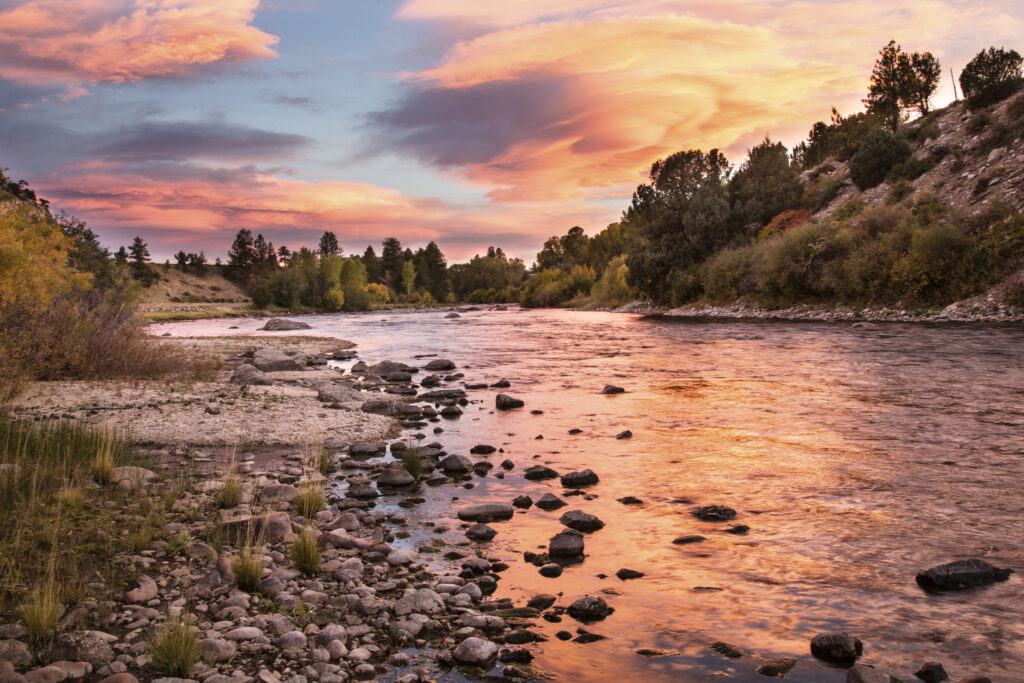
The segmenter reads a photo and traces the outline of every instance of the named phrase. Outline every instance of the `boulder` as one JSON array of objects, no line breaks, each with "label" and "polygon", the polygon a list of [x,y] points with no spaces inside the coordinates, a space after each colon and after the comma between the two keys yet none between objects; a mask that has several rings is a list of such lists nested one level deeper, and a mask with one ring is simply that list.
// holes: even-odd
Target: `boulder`
[{"label": "boulder", "polygon": [[603,598],[592,596],[585,596],[573,602],[568,609],[568,614],[575,619],[584,623],[602,620],[615,611],[614,608],[610,607]]},{"label": "boulder", "polygon": [[941,663],[935,662],[926,662],[919,667],[914,673],[915,676],[926,683],[940,683],[949,679],[948,675]]},{"label": "boulder", "polygon": [[559,476],[556,471],[548,467],[541,465],[534,465],[527,468],[524,472],[524,478],[533,481],[539,481],[557,478]]},{"label": "boulder", "polygon": [[565,501],[550,493],[546,493],[534,504],[539,508],[546,511],[552,511],[568,505]]},{"label": "boulder", "polygon": [[403,363],[386,360],[367,367],[367,372],[383,377],[391,373],[398,372],[407,373],[411,374],[416,373],[418,369]]},{"label": "boulder", "polygon": [[497,532],[491,527],[486,524],[478,523],[470,527],[466,532],[466,536],[473,541],[486,542],[493,539]]},{"label": "boulder", "polygon": [[401,598],[394,603],[393,608],[396,615],[401,616],[413,613],[424,614],[438,614],[445,610],[444,604],[439,594],[433,590],[426,588],[407,591]]},{"label": "boulder", "polygon": [[433,372],[436,371],[447,371],[454,370],[456,367],[455,363],[447,359],[436,359],[428,362],[424,367],[425,370]]},{"label": "boulder", "polygon": [[529,509],[533,505],[533,501],[531,497],[527,495],[519,495],[513,500],[512,505],[517,508],[524,509]]},{"label": "boulder", "polygon": [[416,485],[416,479],[401,466],[391,466],[384,470],[377,480],[378,487],[395,488],[404,488]]},{"label": "boulder", "polygon": [[590,468],[579,472],[571,472],[561,476],[561,484],[566,488],[577,488],[585,486],[593,485],[599,482],[598,476]]},{"label": "boulder", "polygon": [[918,585],[927,591],[936,592],[969,589],[1007,580],[1013,569],[1000,569],[983,560],[977,559],[969,559],[956,561],[934,567],[918,573],[915,578]]},{"label": "boulder", "polygon": [[377,399],[365,401],[361,407],[362,412],[382,415],[394,417],[401,419],[418,419],[422,416],[422,412],[420,408],[397,399]]},{"label": "boulder", "polygon": [[584,551],[584,539],[580,533],[570,530],[564,530],[553,536],[549,541],[549,555],[553,558],[557,557],[566,558],[577,558],[582,556]]},{"label": "boulder", "polygon": [[293,371],[301,369],[301,365],[292,357],[277,349],[269,348],[261,348],[254,353],[253,360],[253,365],[259,370],[263,372]]},{"label": "boulder", "polygon": [[458,400],[466,397],[465,390],[454,388],[442,389],[426,392],[418,395],[416,399],[419,402],[432,402]]},{"label": "boulder", "polygon": [[623,581],[641,578],[646,575],[642,572],[625,568],[622,568],[616,572],[616,577]]},{"label": "boulder", "polygon": [[363,394],[347,382],[338,382],[334,383],[325,383],[318,388],[318,398],[321,402],[330,403],[362,403],[364,398]]},{"label": "boulder", "polygon": [[289,331],[311,329],[310,325],[306,323],[282,318],[272,318],[259,330],[268,331]]},{"label": "boulder", "polygon": [[811,641],[810,648],[812,655],[826,661],[841,664],[851,664],[862,654],[863,648],[861,641],[857,638],[845,632],[837,632],[833,633],[822,633],[815,636]]},{"label": "boulder", "polygon": [[499,503],[486,503],[468,506],[460,509],[457,514],[459,519],[465,521],[504,521],[512,518],[514,514],[512,506]]},{"label": "boulder", "polygon": [[440,470],[447,474],[454,475],[460,475],[468,473],[472,467],[472,463],[468,457],[460,455],[449,455],[439,462]]},{"label": "boulder", "polygon": [[571,510],[563,514],[559,520],[562,524],[572,529],[583,532],[592,532],[603,528],[604,524],[600,519],[593,515],[579,510]]},{"label": "boulder", "polygon": [[625,392],[624,388],[617,386],[608,384],[604,387],[600,393],[608,395],[616,394],[620,394]]},{"label": "boulder", "polygon": [[452,655],[455,661],[461,664],[475,666],[487,669],[499,653],[499,646],[493,642],[476,637],[469,637],[455,648]]},{"label": "boulder", "polygon": [[503,394],[498,394],[496,398],[496,408],[499,410],[508,410],[522,407],[526,404],[522,400]]},{"label": "boulder", "polygon": [[143,575],[139,577],[139,584],[138,588],[127,592],[124,597],[126,602],[132,604],[144,603],[157,597],[158,591],[158,586],[150,577]]},{"label": "boulder", "polygon": [[251,364],[246,363],[238,366],[233,372],[230,378],[231,383],[243,385],[270,385],[272,380],[264,373]]}]

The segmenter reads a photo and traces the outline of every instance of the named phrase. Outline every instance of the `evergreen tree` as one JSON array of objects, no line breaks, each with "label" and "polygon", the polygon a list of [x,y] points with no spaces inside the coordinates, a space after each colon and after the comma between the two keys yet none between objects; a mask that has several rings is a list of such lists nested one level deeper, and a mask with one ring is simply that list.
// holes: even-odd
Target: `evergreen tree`
[{"label": "evergreen tree", "polygon": [[331,256],[340,255],[343,251],[339,245],[336,235],[330,231],[325,231],[319,241],[319,252],[321,256]]},{"label": "evergreen tree", "polygon": [[422,269],[425,273],[426,288],[437,302],[447,301],[452,296],[452,285],[445,258],[442,252],[436,243],[432,241],[422,250],[421,265],[417,267],[417,273]]},{"label": "evergreen tree", "polygon": [[287,246],[283,245],[277,249],[278,262],[285,266],[288,266],[291,256],[291,252]]},{"label": "evergreen tree", "polygon": [[128,253],[132,272],[134,278],[142,282],[145,286],[149,286],[155,278],[155,272],[149,267],[150,257],[150,253],[146,244],[140,236],[136,236],[133,241]]},{"label": "evergreen tree", "polygon": [[382,283],[382,276],[380,260],[377,256],[372,246],[368,245],[361,259],[365,270],[368,283]]},{"label": "evergreen tree", "polygon": [[245,279],[250,275],[255,262],[254,240],[250,230],[244,228],[239,230],[228,252],[228,275],[240,279]]},{"label": "evergreen tree", "polygon": [[384,239],[381,260],[382,278],[384,283],[389,287],[396,290],[400,288],[401,284],[400,280],[402,265],[405,260],[403,251],[399,239],[392,237]]},{"label": "evergreen tree", "polygon": [[188,264],[188,255],[184,250],[180,250],[174,255],[176,262],[176,266],[178,270],[185,271]]}]

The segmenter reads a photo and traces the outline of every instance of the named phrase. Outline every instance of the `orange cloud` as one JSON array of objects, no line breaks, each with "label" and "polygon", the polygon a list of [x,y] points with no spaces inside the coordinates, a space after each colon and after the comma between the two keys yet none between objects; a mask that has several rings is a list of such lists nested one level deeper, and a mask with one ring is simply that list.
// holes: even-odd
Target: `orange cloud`
[{"label": "orange cloud", "polygon": [[745,147],[768,132],[794,143],[835,104],[844,112],[859,109],[876,51],[893,35],[910,34],[909,50],[931,49],[939,55],[965,22],[994,36],[1020,29],[1020,11],[1007,2],[1003,12],[989,12],[948,0],[749,3],[732,0],[698,6],[679,0],[655,0],[627,5],[609,0],[570,0],[566,3],[541,2],[481,3],[468,0],[410,0],[398,11],[401,18],[491,27],[451,47],[436,65],[405,77],[406,99],[377,119],[389,134],[394,150],[412,150],[422,161],[462,173],[468,180],[490,189],[489,197],[501,201],[570,201],[628,191],[643,178],[652,160],[681,149],[718,147],[728,150],[735,162],[741,160]]},{"label": "orange cloud", "polygon": [[190,75],[197,69],[272,57],[277,55],[271,47],[279,40],[251,25],[258,0],[81,0],[72,7],[62,0],[28,0],[0,12],[0,77],[23,83],[55,82],[76,86],[104,82],[124,82],[142,79]]}]

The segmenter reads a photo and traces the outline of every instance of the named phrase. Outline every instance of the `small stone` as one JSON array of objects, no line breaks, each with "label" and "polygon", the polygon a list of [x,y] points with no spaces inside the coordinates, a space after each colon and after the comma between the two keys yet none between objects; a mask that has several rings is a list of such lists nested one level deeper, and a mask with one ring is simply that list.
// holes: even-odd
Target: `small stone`
[{"label": "small stone", "polygon": [[558,578],[563,572],[563,568],[559,565],[555,563],[544,564],[539,570],[539,573],[546,578]]},{"label": "small stone", "polygon": [[557,557],[578,557],[582,555],[584,551],[584,540],[582,536],[579,532],[568,530],[564,530],[550,539],[549,544],[549,554],[552,558]]},{"label": "small stone", "polygon": [[767,677],[779,677],[784,675],[793,669],[798,663],[796,659],[785,657],[781,657],[763,663],[757,667],[756,672]]},{"label": "small stone", "polygon": [[527,495],[520,495],[513,500],[512,505],[517,508],[524,509],[529,509],[533,505],[533,501],[531,497]]},{"label": "small stone", "polygon": [[522,407],[526,404],[521,400],[504,394],[498,394],[496,398],[496,408],[499,410],[509,410]]},{"label": "small stone", "polygon": [[495,529],[485,524],[477,523],[470,527],[466,532],[466,536],[473,541],[485,542],[492,540],[497,533]]},{"label": "small stone", "polygon": [[703,521],[710,521],[714,522],[727,521],[734,519],[737,514],[735,510],[727,506],[717,505],[709,505],[700,507],[690,511],[693,516]]},{"label": "small stone", "polygon": [[593,485],[599,482],[598,476],[589,468],[579,472],[571,472],[561,476],[561,484],[566,488],[576,488]]},{"label": "small stone", "polygon": [[539,594],[530,599],[526,606],[533,609],[542,610],[549,608],[554,604],[557,598],[551,594]]},{"label": "small stone", "polygon": [[523,475],[525,479],[533,481],[539,481],[556,478],[559,476],[556,471],[548,467],[540,465],[535,465],[526,469]]},{"label": "small stone", "polygon": [[625,392],[624,388],[617,386],[608,384],[602,389],[601,393],[607,395],[620,394]]},{"label": "small stone", "polygon": [[629,569],[624,568],[617,571],[616,575],[619,579],[624,581],[626,580],[642,578],[645,574],[641,572]]},{"label": "small stone", "polygon": [[1012,570],[998,568],[983,560],[976,559],[959,560],[935,567],[918,573],[915,578],[919,586],[926,590],[935,592],[951,590],[960,590],[983,586],[993,583],[1007,580]]},{"label": "small stone", "polygon": [[616,500],[625,505],[637,505],[644,504],[642,500],[636,497],[632,496],[625,496]]},{"label": "small stone", "polygon": [[680,545],[685,545],[689,544],[698,543],[706,540],[706,537],[699,535],[688,535],[684,536],[678,537],[672,541],[673,544]]},{"label": "small stone", "polygon": [[600,519],[593,515],[579,510],[571,510],[563,514],[559,520],[563,525],[581,532],[593,532],[599,530],[604,527],[604,523]]},{"label": "small stone", "polygon": [[744,654],[742,650],[735,646],[723,641],[717,641],[708,646],[710,649],[725,657],[732,659],[742,658]]},{"label": "small stone", "polygon": [[546,493],[534,504],[539,508],[546,511],[552,511],[568,505],[565,501],[550,493]]},{"label": "small stone", "polygon": [[622,440],[631,439],[633,435],[631,431],[627,429],[617,434],[615,438],[618,440]]}]

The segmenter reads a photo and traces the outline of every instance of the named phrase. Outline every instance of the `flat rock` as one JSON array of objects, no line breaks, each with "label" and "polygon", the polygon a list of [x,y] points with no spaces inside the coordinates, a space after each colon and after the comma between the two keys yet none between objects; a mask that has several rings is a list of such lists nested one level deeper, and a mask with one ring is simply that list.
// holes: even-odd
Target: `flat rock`
[{"label": "flat rock", "polygon": [[625,581],[625,580],[638,579],[644,577],[644,573],[632,569],[622,568],[615,573],[618,579]]},{"label": "flat rock", "polygon": [[889,675],[885,674],[870,666],[860,665],[852,668],[847,671],[845,683],[890,683],[891,679]]},{"label": "flat rock", "polygon": [[406,488],[416,485],[416,479],[401,466],[391,466],[384,470],[377,480],[378,487],[397,488]]},{"label": "flat rock", "polygon": [[609,384],[602,389],[601,393],[607,395],[620,394],[625,392],[624,388],[617,386]]},{"label": "flat rock", "polygon": [[266,322],[264,326],[258,329],[265,331],[289,331],[311,329],[309,324],[284,318],[272,318]]},{"label": "flat rock", "polygon": [[969,589],[1007,580],[1011,573],[1012,569],[1000,569],[983,560],[977,559],[970,559],[956,561],[934,567],[918,573],[915,578],[919,586],[928,591],[938,592]]},{"label": "flat rock", "polygon": [[263,372],[270,372],[291,371],[300,370],[302,366],[292,357],[280,350],[272,348],[261,348],[254,353],[253,360],[253,365],[259,370]]},{"label": "flat rock", "polygon": [[363,402],[361,406],[361,411],[366,413],[382,415],[394,417],[401,419],[418,419],[422,416],[422,412],[420,408],[416,406],[397,399],[374,399]]},{"label": "flat rock", "polygon": [[457,514],[459,519],[465,521],[504,521],[512,518],[514,514],[514,510],[512,506],[500,503],[485,503],[468,506],[460,509]]},{"label": "flat rock", "polygon": [[763,663],[757,667],[756,672],[767,677],[781,677],[793,669],[798,663],[796,659],[784,657],[770,660]]},{"label": "flat rock", "polygon": [[739,648],[729,643],[722,641],[716,641],[709,645],[709,649],[723,656],[732,659],[742,658],[744,655],[743,651]]},{"label": "flat rock", "polygon": [[334,382],[322,384],[318,389],[318,398],[321,402],[330,403],[362,403],[364,399],[363,394],[351,385],[345,382]]},{"label": "flat rock", "polygon": [[736,511],[728,506],[720,505],[706,505],[694,509],[690,512],[693,516],[703,521],[719,522],[733,520],[736,516]]}]

